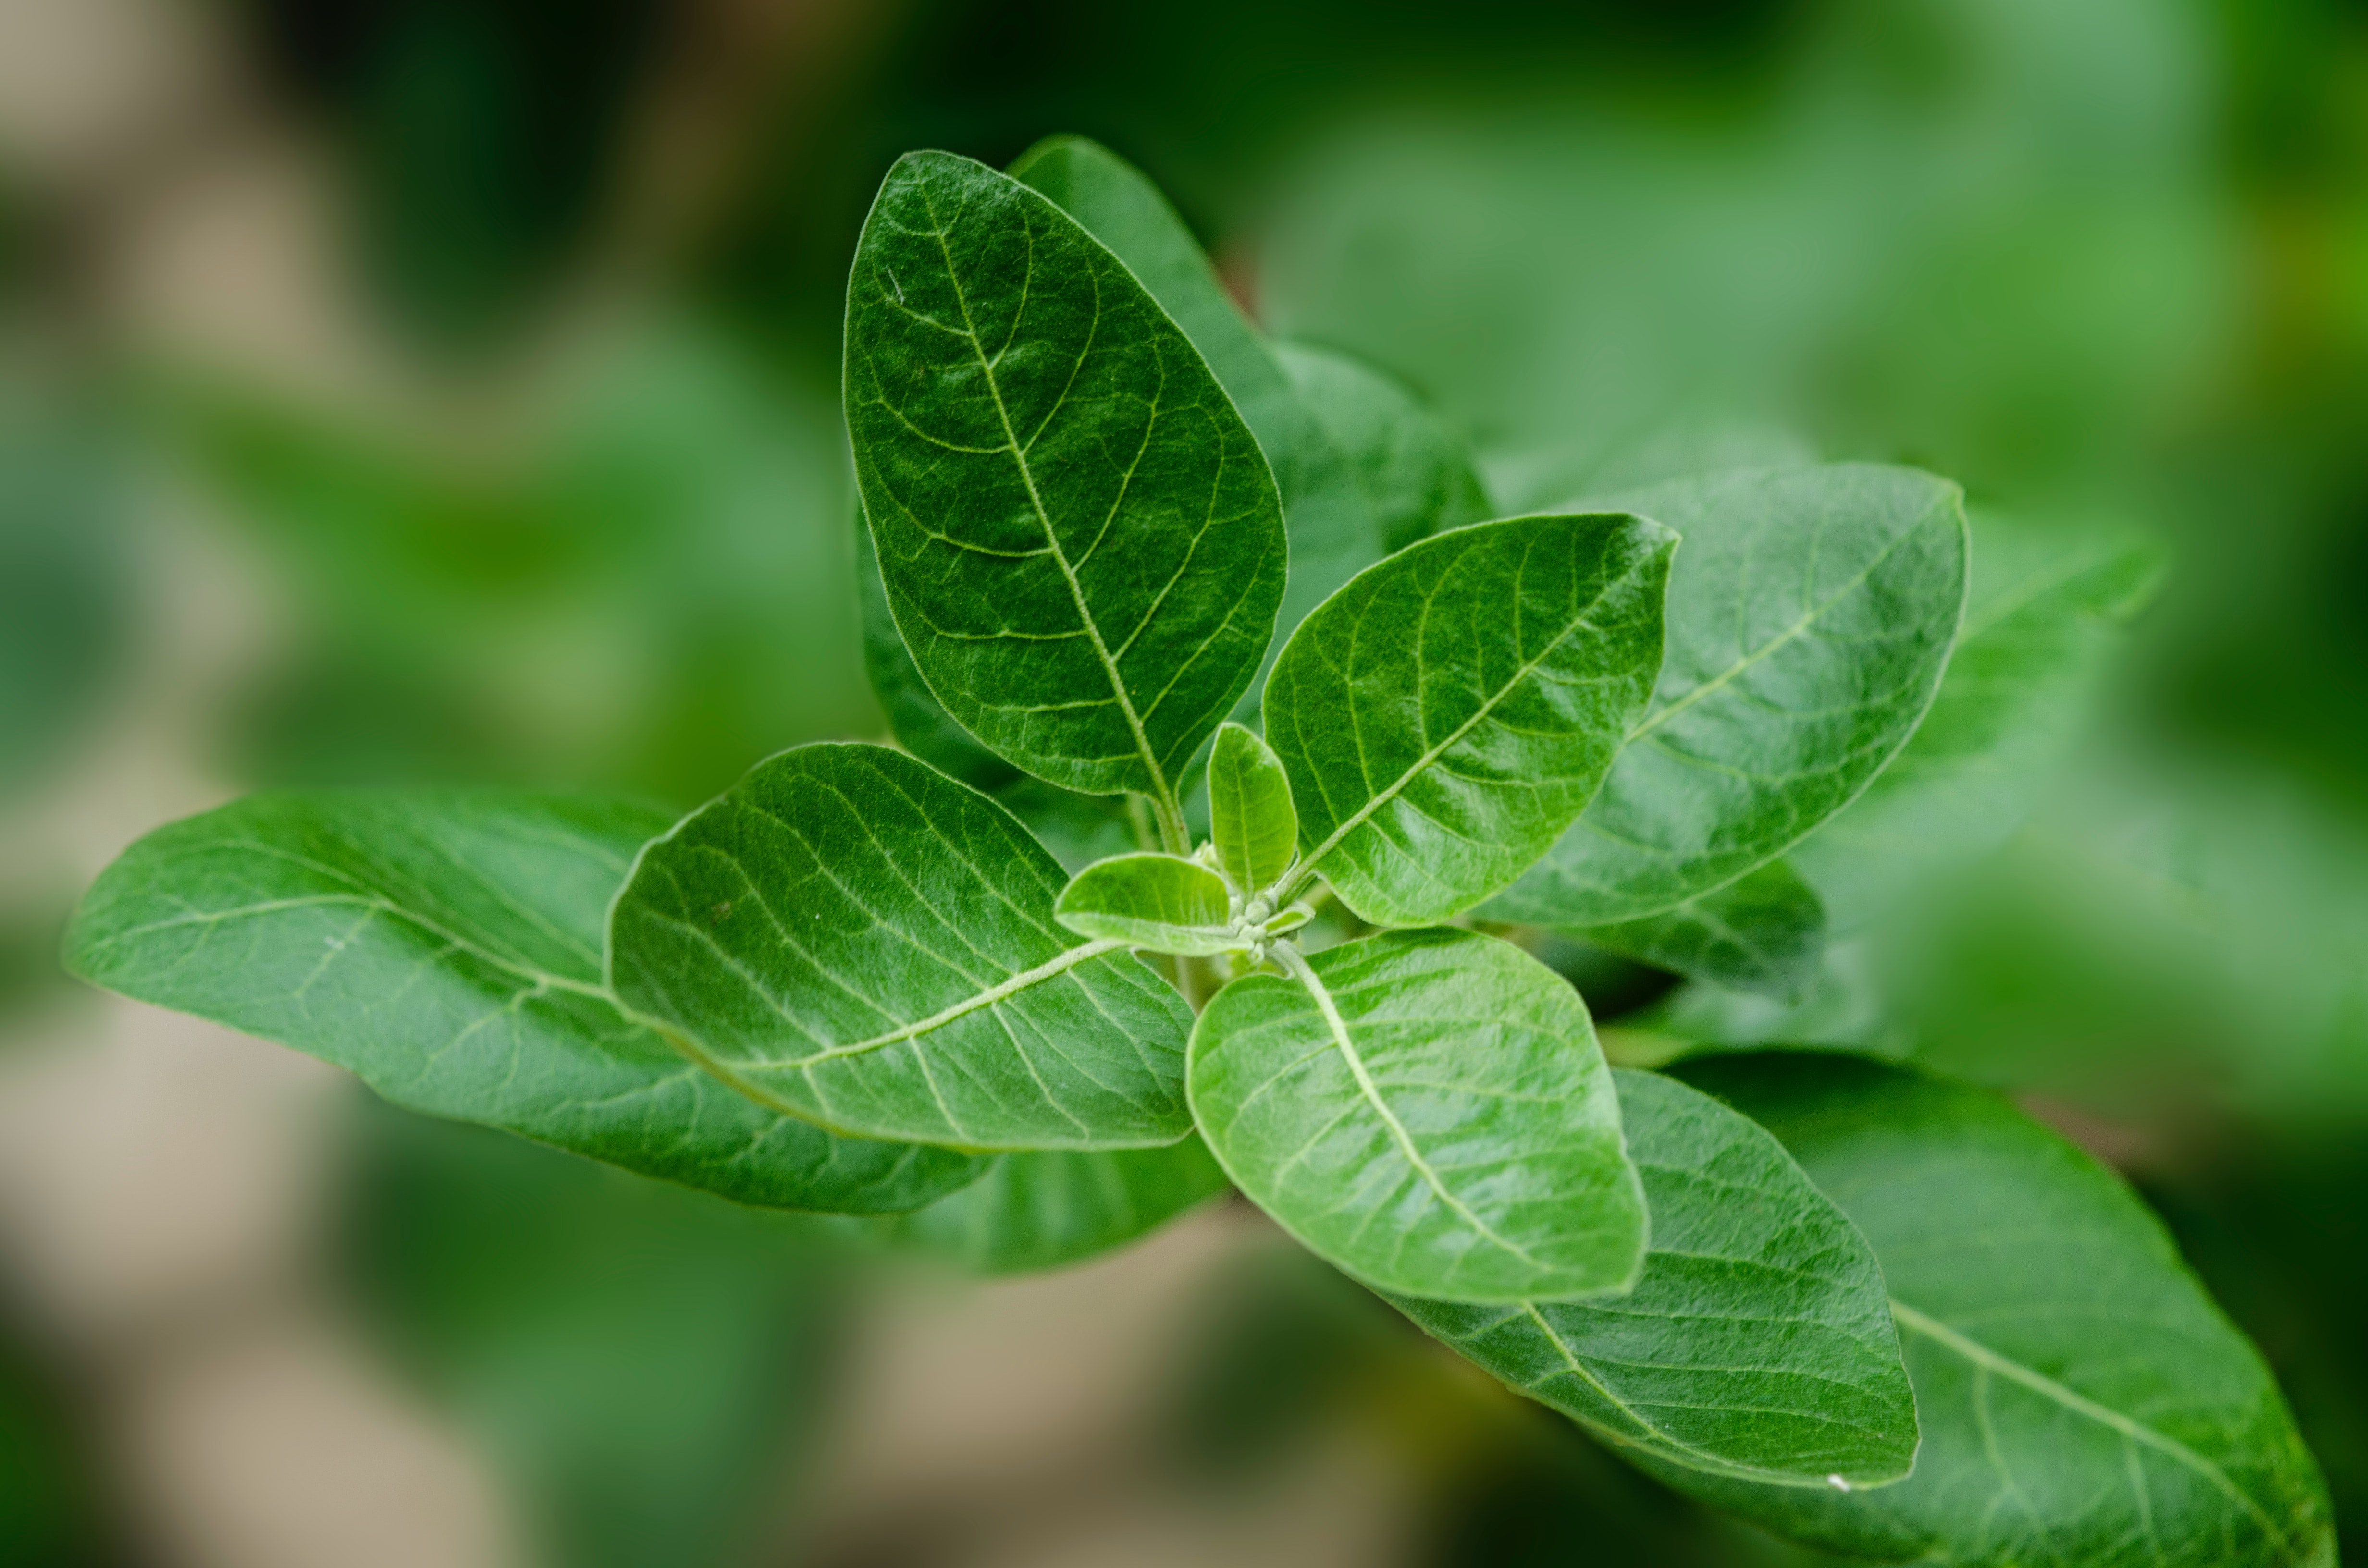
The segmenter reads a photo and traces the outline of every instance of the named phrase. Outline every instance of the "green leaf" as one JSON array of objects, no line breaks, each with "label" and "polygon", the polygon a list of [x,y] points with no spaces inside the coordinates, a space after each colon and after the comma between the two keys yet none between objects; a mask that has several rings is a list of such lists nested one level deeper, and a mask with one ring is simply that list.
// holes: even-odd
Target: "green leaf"
[{"label": "green leaf", "polygon": [[2047,1562],[2097,1568],[2241,1568],[2254,1564],[2333,1564],[2334,1548],[2323,1484],[2266,1367],[2186,1269],[2159,1222],[2097,1161],[1990,1093],[1854,1058],[1788,1052],[1707,1059],[1682,1069],[1685,1079],[1765,1124],[1867,1236],[1884,1267],[1915,1391],[1924,1441],[1911,1479],[1861,1496],[1770,1489],[1648,1464],[1673,1485],[1794,1538],[1856,1555],[1987,1568]]},{"label": "green leaf", "polygon": [[1635,1290],[1611,1304],[1525,1302],[1512,1310],[1391,1298],[1417,1324],[1511,1385],[1571,1416],[1612,1443],[1696,1470],[1781,1485],[1872,1487],[1907,1476],[1917,1454],[1916,1410],[1875,1255],[1866,1242],[1767,1131],[1719,1102],[1657,1074],[1615,1071],[1624,1129],[1650,1209],[1652,1241]]},{"label": "green leaf", "polygon": [[2126,624],[2153,596],[2167,563],[2161,548],[2145,540],[2089,529],[2042,527],[1978,512],[1972,516],[1973,578],[1965,621],[1933,706],[1913,738],[1859,799],[1796,848],[1794,860],[1825,896],[1840,929],[1858,929],[1891,905],[1924,874],[1996,849],[2021,824],[2075,743],[2098,686],[2122,646]]},{"label": "green leaf", "polygon": [[1360,574],[1304,622],[1279,658],[1266,692],[1266,736],[1286,767],[1299,815],[1304,868],[1320,870],[1349,910],[1375,925],[1415,926],[1449,918],[1512,881],[1554,842],[1595,792],[1624,736],[1641,715],[1660,660],[1662,594],[1676,538],[1658,525],[1631,516],[1539,516],[1476,525],[1425,540]]},{"label": "green leaf", "polygon": [[1791,999],[1802,996],[1816,981],[1825,949],[1826,915],[1816,892],[1781,859],[1661,914],[1629,922],[1569,929],[1568,934],[1668,970],[1732,989]]},{"label": "green leaf", "polygon": [[1046,195],[1118,256],[1199,349],[1266,454],[1279,489],[1289,538],[1289,576],[1276,628],[1286,638],[1312,608],[1390,550],[1363,475],[1306,402],[1273,347],[1242,314],[1181,219],[1150,179],[1108,150],[1083,137],[1057,136],[1038,143],[1011,165],[1012,176]]},{"label": "green leaf", "polygon": [[1053,1268],[1087,1258],[1133,1241],[1227,1189],[1224,1172],[1196,1135],[1167,1148],[1099,1153],[1048,1151],[1004,1154],[983,1179],[926,1209],[888,1220],[861,1222],[865,1231],[899,1246],[939,1256],[975,1274],[996,1276]]},{"label": "green leaf", "polygon": [[1208,1005],[1192,1034],[1190,1102],[1203,1135],[1235,1183],[1314,1252],[1374,1288],[1452,1301],[1512,1303],[1626,1290],[1641,1263],[1645,1221],[1642,1188],[1622,1145],[1618,1100],[1582,1002],[1562,979],[1512,945],[1467,930],[1398,932],[1301,956],[1287,944],[1273,950],[1293,977],[1255,973],[1226,987]]},{"label": "green leaf", "polygon": [[1046,199],[1005,176],[949,153],[909,153],[890,171],[862,233],[848,289],[845,373],[847,415],[860,484],[891,608],[916,665],[949,713],[989,749],[1050,782],[1088,793],[1141,792],[1174,818],[1183,767],[1249,683],[1269,642],[1284,581],[1286,546],[1275,485],[1256,441],[1190,343],[1116,257]]},{"label": "green leaf", "polygon": [[1282,342],[1273,349],[1306,404],[1355,469],[1379,522],[1383,553],[1392,553],[1432,534],[1491,517],[1491,504],[1464,447],[1395,379],[1350,356],[1308,344]]},{"label": "green leaf", "polygon": [[871,531],[859,501],[856,510],[858,590],[866,674],[893,735],[902,746],[947,775],[988,793],[996,792],[1024,776],[1008,762],[984,747],[949,714],[928,688],[897,630],[882,581]]},{"label": "green leaf", "polygon": [[633,854],[667,819],[641,806],[486,790],[257,795],[154,831],[123,854],[87,892],[66,937],[65,962],[91,983],[276,1040],[353,1071],[386,1099],[416,1111],[496,1127],[639,1172],[760,1204],[849,1212],[893,1212],[919,1207],[976,1177],[983,1163],[945,1151],[834,1137],[739,1096],[622,1016],[601,986],[602,922]]},{"label": "green leaf", "polygon": [[1485,913],[1496,918],[1565,926],[1634,920],[1671,908],[1764,865],[1850,802],[1908,740],[1932,700],[1961,619],[1966,587],[1966,532],[1957,487],[1911,469],[1832,464],[1816,469],[1725,473],[1659,486],[1610,502],[1663,520],[1685,538],[1668,585],[1668,651],[1652,702],[1586,813],[1534,869]]},{"label": "green leaf", "polygon": [[1235,932],[1228,891],[1223,877],[1193,858],[1140,851],[1110,858],[1087,866],[1064,889],[1054,905],[1054,918],[1070,930],[1089,937],[1117,941],[1130,947],[1173,954],[1206,956],[1244,949],[1248,940]]},{"label": "green leaf", "polygon": [[999,805],[901,753],[867,744],[820,744],[780,754],[644,848],[610,915],[610,984],[628,1008],[668,1030],[681,1048],[749,1096],[838,1131],[973,1148],[1121,1148],[1172,1143],[1189,1128],[1181,1090],[1182,1052],[1191,1016],[1178,994],[1113,940],[1076,945],[1053,920],[1053,899],[1066,880],[1050,855]]},{"label": "green leaf", "polygon": [[1291,867],[1295,853],[1298,824],[1287,774],[1274,752],[1254,733],[1229,722],[1219,728],[1208,770],[1212,840],[1224,874],[1247,899],[1273,887]]}]

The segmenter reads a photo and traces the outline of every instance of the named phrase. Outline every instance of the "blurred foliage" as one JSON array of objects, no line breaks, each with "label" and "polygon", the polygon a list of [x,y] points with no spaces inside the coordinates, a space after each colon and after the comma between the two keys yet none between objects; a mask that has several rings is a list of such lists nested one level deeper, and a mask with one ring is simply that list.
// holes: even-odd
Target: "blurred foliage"
[{"label": "blurred foliage", "polygon": [[0,1568],[92,1568],[128,1560],[105,1507],[106,1498],[75,1390],[61,1387],[52,1361],[9,1334],[0,1333]]},{"label": "blurred foliage", "polygon": [[88,418],[28,409],[28,390],[13,387],[0,410],[0,799],[32,783],[80,731],[114,666],[130,619],[121,523],[122,494],[114,437]]}]

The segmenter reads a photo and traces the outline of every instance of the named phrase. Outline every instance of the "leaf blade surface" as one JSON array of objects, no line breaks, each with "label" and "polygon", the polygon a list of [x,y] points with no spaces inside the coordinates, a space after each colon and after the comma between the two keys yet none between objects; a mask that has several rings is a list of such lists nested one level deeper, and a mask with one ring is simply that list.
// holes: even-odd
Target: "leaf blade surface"
[{"label": "leaf blade surface", "polygon": [[1569,928],[1566,933],[1678,973],[1735,990],[1791,999],[1804,994],[1816,982],[1825,951],[1826,913],[1816,891],[1782,858],[1658,915],[1605,926]]},{"label": "leaf blade surface", "polygon": [[1054,918],[1068,929],[1090,938],[1122,941],[1132,947],[1190,956],[1212,956],[1247,945],[1232,934],[1228,891],[1223,878],[1195,859],[1153,852],[1136,852],[1099,860],[1078,873],[1061,892],[1054,905]]},{"label": "leaf blade surface", "polygon": [[1295,855],[1298,822],[1288,777],[1279,757],[1258,735],[1231,721],[1220,727],[1208,770],[1212,839],[1224,873],[1246,898],[1271,888],[1288,870]]}]

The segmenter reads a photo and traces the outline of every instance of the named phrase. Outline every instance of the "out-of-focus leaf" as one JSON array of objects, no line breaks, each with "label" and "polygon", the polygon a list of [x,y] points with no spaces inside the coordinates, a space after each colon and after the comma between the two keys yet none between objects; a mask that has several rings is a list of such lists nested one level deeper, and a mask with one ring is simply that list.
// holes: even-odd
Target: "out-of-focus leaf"
[{"label": "out-of-focus leaf", "polygon": [[812,745],[778,756],[644,848],[609,916],[609,983],[631,1013],[666,1030],[701,1063],[765,1103],[845,1132],[972,1148],[1127,1148],[1170,1144],[1189,1130],[1181,1079],[1190,1011],[1179,995],[1113,940],[1080,943],[1053,920],[1053,900],[1067,880],[1048,853],[1002,807],[902,753],[867,744]]},{"label": "out-of-focus leaf", "polygon": [[2335,1550],[2323,1484],[2266,1367],[2188,1272],[2158,1221],[2097,1161],[1989,1093],[1852,1057],[1782,1052],[1707,1059],[1681,1069],[1686,1080],[1766,1125],[1874,1245],[1899,1325],[1924,1440],[1910,1479],[1864,1494],[1763,1487],[1644,1460],[1674,1486],[1799,1540],[1860,1556],[1988,1568],[2043,1562],[2152,1568],[2331,1565]]},{"label": "out-of-focus leaf", "polygon": [[1652,1238],[1635,1290],[1613,1302],[1523,1303],[1509,1311],[1390,1297],[1418,1324],[1516,1388],[1566,1414],[1618,1446],[1712,1473],[1790,1486],[1880,1486],[1907,1474],[1918,1449],[1916,1409],[1873,1250],[1767,1131],[1719,1102],[1657,1074],[1615,1071],[1628,1149],[1643,1177]]},{"label": "out-of-focus leaf", "polygon": [[1482,520],[1493,514],[1487,495],[1463,446],[1395,379],[1350,356],[1314,345],[1285,342],[1274,349],[1306,406],[1353,465],[1363,484],[1380,529],[1383,553],[1392,553],[1432,533]]},{"label": "out-of-focus leaf", "polygon": [[665,814],[627,803],[502,792],[262,794],[155,830],[115,860],[85,896],[65,937],[67,967],[95,983],[283,1042],[352,1071],[390,1101],[431,1115],[484,1123],[641,1172],[756,1204],[847,1212],[895,1212],[917,1207],[976,1177],[981,1162],[948,1151],[835,1137],[739,1096],[620,1014],[601,981],[602,922],[636,849],[666,824]]},{"label": "out-of-focus leaf", "polygon": [[1522,517],[1469,527],[1425,540],[1362,574],[1304,622],[1276,663],[1264,703],[1268,741],[1283,761],[1299,816],[1304,869],[1322,873],[1346,907],[1376,925],[1416,926],[1450,918],[1513,881],[1555,841],[1594,793],[1646,700],[1660,657],[1662,594],[1675,537],[1656,524],[1622,514]]},{"label": "out-of-focus leaf", "polygon": [[1662,914],[1624,923],[1572,929],[1566,933],[1676,972],[1736,990],[1794,1000],[1814,983],[1825,949],[1826,915],[1817,893],[1781,858]]},{"label": "out-of-focus leaf", "polygon": [[119,500],[105,450],[88,432],[59,422],[20,420],[10,409],[0,414],[0,797],[30,779],[72,737],[98,697],[124,629],[126,573],[119,536]]},{"label": "out-of-focus leaf", "polygon": [[1235,1183],[1315,1253],[1375,1288],[1450,1301],[1514,1302],[1622,1290],[1634,1279],[1645,1241],[1645,1199],[1621,1141],[1618,1100],[1582,1003],[1560,978],[1512,945],[1468,931],[1402,932],[1332,947],[1303,960],[1288,946],[1274,949],[1292,975],[1254,974],[1227,986],[1208,1005],[1192,1034],[1191,1106],[1203,1135]]},{"label": "out-of-focus leaf", "polygon": [[1247,938],[1235,932],[1225,880],[1195,858],[1152,852],[1135,852],[1096,862],[1080,871],[1061,892],[1054,905],[1054,918],[1067,929],[1091,938],[1116,940],[1134,948],[1186,956],[1211,956],[1247,947]]},{"label": "out-of-focus leaf", "polygon": [[1709,982],[1689,983],[1620,1019],[1622,1028],[1662,1034],[1693,1046],[1739,1050],[1768,1046],[1807,1046],[1853,1050],[1887,1057],[1906,1054],[1911,1042],[1907,1022],[1896,1015],[1895,999],[1884,994],[1884,960],[1865,937],[1828,947],[1804,992],[1791,998],[1739,990]]}]

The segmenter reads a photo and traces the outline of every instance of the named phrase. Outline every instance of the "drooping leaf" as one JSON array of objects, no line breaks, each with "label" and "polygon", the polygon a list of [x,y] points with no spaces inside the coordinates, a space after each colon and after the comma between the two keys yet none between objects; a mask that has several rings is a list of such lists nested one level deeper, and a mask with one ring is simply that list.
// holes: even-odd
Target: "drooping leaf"
[{"label": "drooping leaf", "polygon": [[1395,933],[1329,948],[1303,960],[1288,946],[1274,950],[1292,977],[1257,973],[1234,983],[1209,1003],[1192,1034],[1190,1098],[1201,1132],[1235,1183],[1317,1255],[1376,1288],[1443,1300],[1509,1303],[1622,1290],[1634,1280],[1645,1240],[1645,1207],[1636,1175],[1622,1146],[1618,1101],[1583,1005],[1571,986],[1516,947],[1474,932],[1442,929]]},{"label": "drooping leaf", "polygon": [[1623,923],[1574,929],[1568,933],[1659,967],[1735,990],[1793,998],[1803,994],[1816,978],[1825,946],[1826,915],[1818,895],[1784,860],[1778,860],[1662,914]]},{"label": "drooping leaf", "polygon": [[2152,597],[2166,564],[2160,548],[2143,539],[2078,528],[2049,528],[1976,511],[1972,517],[1973,585],[1964,623],[1938,696],[1914,737],[1858,800],[1796,847],[1793,859],[1824,896],[1839,929],[1857,929],[1877,915],[1926,872],[1997,848],[2022,823],[2073,743],[2096,687],[2123,642],[2123,628]]},{"label": "drooping leaf", "polygon": [[610,915],[609,983],[627,1008],[671,1032],[682,1049],[752,1096],[839,1131],[973,1148],[1124,1148],[1172,1143],[1189,1126],[1181,1091],[1182,1051],[1191,1017],[1180,996],[1112,940],[1079,944],[1053,920],[1053,899],[1066,880],[1050,855],[999,805],[899,752],[864,744],[821,744],[776,756],[644,849]]},{"label": "drooping leaf", "polygon": [[1048,1269],[1076,1262],[1131,1243],[1226,1189],[1224,1175],[1199,1137],[1190,1136],[1167,1148],[1097,1153],[1048,1151],[1005,1153],[983,1179],[928,1208],[889,1220],[860,1222],[864,1230],[896,1245],[939,1256],[978,1275],[998,1276]]},{"label": "drooping leaf", "polygon": [[1654,522],[1622,515],[1531,517],[1477,525],[1425,540],[1362,574],[1305,620],[1280,656],[1266,692],[1266,736],[1288,771],[1306,866],[1322,873],[1349,909],[1375,925],[1415,926],[1449,918],[1512,881],[1555,841],[1593,794],[1648,696],[1660,658],[1662,594],[1675,537]]},{"label": "drooping leaf", "polygon": [[1193,858],[1152,852],[1136,852],[1099,861],[1080,871],[1061,892],[1054,905],[1054,919],[1070,930],[1090,938],[1114,940],[1131,947],[1172,954],[1208,956],[1244,948],[1247,940],[1234,933],[1228,890],[1223,877]]},{"label": "drooping leaf", "polygon": [[1249,682],[1266,650],[1285,578],[1285,539],[1273,480],[1256,442],[1196,349],[1117,258],[1044,197],[997,172],[948,153],[910,153],[891,169],[861,235],[849,286],[845,368],[846,417],[887,597],[916,663],[947,711],[989,749],[1050,782],[1088,793],[1141,792],[1174,812],[1182,768]]},{"label": "drooping leaf", "polygon": [[1936,692],[1964,606],[1967,545],[1957,487],[1916,471],[1866,465],[1718,474],[1634,493],[1613,503],[1668,524],[1685,539],[1668,583],[1668,653],[1652,702],[1588,810],[1551,852],[1486,913],[1498,918],[1566,926],[1639,919],[1724,885],[1776,857],[1854,799],[1911,736]]},{"label": "drooping leaf", "polygon": [[496,1127],[639,1172],[760,1204],[848,1212],[895,1212],[921,1206],[976,1177],[983,1163],[948,1151],[841,1138],[746,1099],[622,1016],[602,987],[601,942],[606,912],[637,848],[667,824],[665,815],[631,804],[506,792],[423,791],[260,795],[155,830],[120,857],[85,896],[66,937],[66,963],[92,983],[284,1043],[353,1071],[385,1098],[416,1111]]},{"label": "drooping leaf", "polygon": [[1681,1069],[1686,1079],[1766,1125],[1872,1242],[1888,1281],[1924,1437],[1911,1478],[1864,1495],[1773,1489],[1648,1464],[1673,1485],[1794,1538],[1856,1555],[1983,1568],[2044,1562],[2099,1568],[2233,1568],[2333,1564],[2334,1546],[2322,1482],[2262,1361],[2188,1272],[2158,1221],[2095,1159],[1989,1093],[1852,1057],[1784,1052],[1709,1058]]},{"label": "drooping leaf", "polygon": [[1391,1297],[1416,1323],[1513,1386],[1577,1420],[1611,1442],[1696,1470],[1786,1486],[1878,1486],[1907,1475],[1917,1453],[1916,1409],[1873,1250],[1768,1132],[1719,1102],[1657,1074],[1615,1071],[1629,1151],[1644,1179],[1652,1238],[1635,1290],[1612,1302],[1523,1303],[1510,1310]]},{"label": "drooping leaf", "polygon": [[1273,349],[1309,409],[1350,461],[1364,486],[1379,523],[1383,552],[1392,553],[1433,533],[1477,522],[1492,515],[1489,500],[1464,446],[1393,378],[1350,356],[1310,344],[1282,342]]},{"label": "drooping leaf", "polygon": [[1084,138],[1064,135],[1039,142],[1011,165],[1012,176],[1042,193],[1121,258],[1197,347],[1248,426],[1273,469],[1289,538],[1289,578],[1277,623],[1277,638],[1286,638],[1306,614],[1357,573],[1388,553],[1383,526],[1359,469],[1304,399],[1272,347],[1243,315],[1174,208],[1146,176],[1102,146]]},{"label": "drooping leaf", "polygon": [[1288,870],[1296,851],[1297,818],[1287,775],[1275,753],[1256,733],[1228,721],[1218,732],[1208,770],[1212,840],[1224,872],[1246,898],[1269,888]]}]

